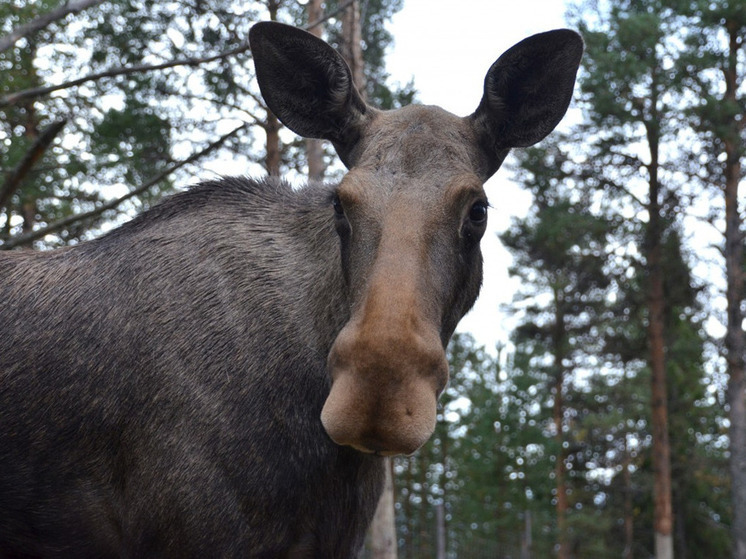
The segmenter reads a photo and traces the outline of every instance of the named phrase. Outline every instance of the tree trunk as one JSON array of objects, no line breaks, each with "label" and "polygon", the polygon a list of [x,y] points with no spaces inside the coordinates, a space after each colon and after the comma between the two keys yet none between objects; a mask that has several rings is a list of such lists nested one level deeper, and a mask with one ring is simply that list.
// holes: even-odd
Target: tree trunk
[{"label": "tree trunk", "polygon": [[[733,559],[746,559],[746,384],[744,376],[744,333],[742,325],[743,317],[741,306],[744,298],[743,285],[743,233],[741,229],[741,217],[738,205],[738,189],[741,172],[740,152],[742,148],[740,136],[741,127],[734,117],[729,117],[728,133],[724,141],[726,157],[724,173],[725,217],[725,243],[727,315],[727,328],[725,340],[726,356],[729,374],[727,395],[730,411],[730,466],[733,519],[732,523]],[[739,37],[741,29],[735,22],[726,21],[726,28],[730,36],[728,62],[723,71],[726,83],[725,101],[735,106],[738,87],[737,56],[740,46]]]},{"label": "tree trunk", "polygon": [[442,501],[436,505],[436,559],[446,559],[446,539],[445,516],[445,505]]},{"label": "tree trunk", "polygon": [[419,477],[418,481],[420,502],[418,508],[418,512],[416,548],[420,556],[427,557],[432,555],[431,537],[427,527],[427,509],[428,497],[430,490],[427,473],[428,464],[432,463],[431,445],[426,445],[415,454],[419,459]]},{"label": "tree trunk", "polygon": [[[660,188],[658,179],[659,161],[659,132],[657,120],[652,119],[646,126],[651,157],[649,168],[649,183],[648,226],[646,234],[645,251],[648,280],[647,295],[649,363],[651,374],[651,410],[653,446],[652,451],[652,459],[654,474],[654,518],[655,552],[656,559],[673,559],[673,519],[671,497],[670,443],[668,429],[668,409],[665,346],[665,298],[662,265],[662,241],[663,227],[659,200]],[[651,104],[654,111],[657,101],[654,96]]]},{"label": "tree trunk", "polygon": [[[281,125],[276,116],[267,108],[267,117],[263,125],[266,135],[266,147],[265,166],[267,171],[270,176],[280,176],[281,150],[279,132]],[[271,21],[276,21],[280,2],[277,0],[268,0],[267,4],[270,18]]]},{"label": "tree trunk", "polygon": [[268,111],[266,121],[264,127],[266,134],[266,151],[265,164],[268,174],[272,176],[280,176],[281,149],[280,142],[279,132],[281,125],[279,121],[273,114]]},{"label": "tree trunk", "polygon": [[343,39],[340,49],[342,55],[352,71],[353,82],[364,100],[367,99],[362,48],[362,37],[359,4],[356,0],[350,5],[341,16],[342,22],[342,33]]},{"label": "tree trunk", "polygon": [[521,539],[521,548],[520,559],[531,559],[532,555],[532,524],[531,511],[526,509],[524,516],[524,532]]},{"label": "tree trunk", "polygon": [[[322,140],[313,138],[305,138],[306,150],[306,155],[308,167],[308,177],[310,181],[319,181],[323,180],[325,169],[323,157],[323,145]],[[310,25],[321,20],[324,14],[322,0],[309,0],[307,7],[308,24]],[[324,30],[323,22],[310,27],[309,32],[319,38],[322,38]]]},{"label": "tree trunk", "polygon": [[648,258],[650,289],[648,303],[648,335],[650,350],[652,423],[654,484],[654,513],[655,553],[656,559],[673,559],[673,520],[671,500],[671,484],[670,445],[668,433],[668,416],[664,332],[664,298],[661,265],[661,247],[658,243],[648,253]]},{"label": "tree trunk", "polygon": [[407,467],[406,476],[404,482],[404,486],[410,490],[403,499],[401,504],[403,511],[403,516],[406,528],[404,536],[404,557],[415,557],[415,549],[414,532],[416,523],[413,517],[412,496],[411,492],[414,486],[414,476],[413,474],[416,463],[416,459],[413,455],[406,458]]},{"label": "tree trunk", "polygon": [[378,504],[371,526],[372,559],[397,559],[397,545],[395,523],[394,493],[393,480],[393,462],[391,458],[385,458],[385,475],[384,490]]},{"label": "tree trunk", "polygon": [[624,496],[624,526],[625,542],[622,559],[633,559],[634,533],[633,503],[632,484],[632,473],[630,468],[631,458],[627,445],[625,436],[625,442],[623,468]]},{"label": "tree trunk", "polygon": [[555,472],[557,496],[556,506],[558,533],[558,546],[557,559],[570,559],[570,546],[568,540],[567,518],[568,504],[566,480],[566,470],[563,434],[562,428],[563,408],[563,398],[562,394],[563,374],[558,371],[554,389],[553,417],[555,429],[555,439],[558,447],[555,465]]},{"label": "tree trunk", "polygon": [[555,288],[554,296],[555,302],[555,321],[553,339],[553,346],[555,376],[553,410],[553,419],[557,449],[555,466],[557,529],[558,529],[557,540],[558,546],[557,559],[570,559],[570,547],[568,539],[567,514],[569,507],[567,495],[566,476],[566,460],[564,446],[563,422],[564,410],[563,392],[566,337],[562,294],[560,288]]}]

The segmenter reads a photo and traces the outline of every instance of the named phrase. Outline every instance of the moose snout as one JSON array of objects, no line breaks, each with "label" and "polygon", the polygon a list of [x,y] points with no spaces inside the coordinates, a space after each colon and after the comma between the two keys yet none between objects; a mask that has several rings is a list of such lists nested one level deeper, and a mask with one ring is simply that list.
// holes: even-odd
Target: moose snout
[{"label": "moose snout", "polygon": [[382,455],[411,454],[426,442],[432,434],[436,425],[437,399],[448,381],[448,366],[444,350],[436,333],[402,332],[395,328],[377,330],[350,323],[340,333],[331,350],[328,361],[332,382],[331,389],[321,413],[321,421],[330,438],[337,444],[350,446],[364,452],[373,452]]}]

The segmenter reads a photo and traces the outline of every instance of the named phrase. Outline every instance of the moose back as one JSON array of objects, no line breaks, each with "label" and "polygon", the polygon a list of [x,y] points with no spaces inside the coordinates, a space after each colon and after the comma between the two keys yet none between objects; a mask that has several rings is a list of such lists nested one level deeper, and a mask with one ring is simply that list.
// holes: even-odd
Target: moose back
[{"label": "moose back", "polygon": [[296,134],[330,140],[349,171],[339,185],[314,184],[296,191],[280,180],[226,179],[204,183],[173,197],[98,240],[49,253],[11,252],[0,255],[0,557],[352,557],[360,548],[382,487],[382,456],[413,452],[427,440],[435,426],[437,399],[449,379],[444,349],[458,322],[476,300],[482,277],[479,243],[487,222],[487,199],[482,187],[512,148],[537,143],[559,123],[569,103],[583,45],[578,35],[565,29],[534,35],[506,51],[488,71],[482,102],[471,116],[460,118],[436,107],[414,106],[383,112],[362,102],[344,60],[328,44],[300,30],[273,22],[254,25],[250,38],[260,89],[270,109]]}]

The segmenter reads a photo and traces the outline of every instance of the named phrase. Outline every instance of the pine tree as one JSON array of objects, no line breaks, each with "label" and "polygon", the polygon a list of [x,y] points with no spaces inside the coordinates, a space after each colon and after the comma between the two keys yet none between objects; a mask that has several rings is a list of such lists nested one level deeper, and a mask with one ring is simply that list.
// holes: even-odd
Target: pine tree
[{"label": "pine tree", "polygon": [[694,0],[677,2],[676,7],[687,19],[684,41],[686,48],[677,69],[684,77],[685,86],[695,100],[686,113],[688,124],[696,135],[688,159],[691,180],[701,184],[707,189],[719,189],[724,203],[719,218],[723,220],[723,253],[725,265],[727,316],[724,344],[729,377],[727,390],[729,410],[731,459],[733,558],[746,559],[746,357],[746,335],[743,329],[744,274],[743,237],[743,209],[739,187],[743,177],[744,137],[746,98],[744,91],[744,78],[746,71],[743,60],[746,35],[746,5],[742,2],[715,1],[709,2]]},{"label": "pine tree", "polygon": [[[671,465],[668,421],[664,310],[666,305],[662,267],[662,243],[675,206],[676,198],[670,176],[665,175],[662,153],[665,143],[674,136],[678,84],[667,68],[675,61],[676,49],[669,40],[678,20],[673,12],[657,0],[626,0],[612,5],[607,14],[598,14],[601,24],[594,23],[592,28],[581,18],[578,22],[586,40],[586,73],[580,80],[588,117],[595,130],[588,176],[608,191],[629,192],[633,201],[639,201],[645,213],[644,235],[637,248],[646,265],[646,305],[648,361],[651,373],[651,411],[653,440],[654,488],[654,522],[656,557],[666,559],[673,557],[673,516],[671,496]],[[629,178],[641,172],[645,177],[645,190]]]},{"label": "pine tree", "polygon": [[516,221],[500,238],[515,258],[510,272],[522,279],[521,298],[514,307],[523,311],[524,318],[514,335],[515,344],[529,353],[531,368],[544,371],[545,383],[540,389],[540,393],[551,393],[552,409],[550,428],[553,436],[553,447],[558,557],[569,558],[573,544],[569,521],[571,498],[568,482],[573,434],[569,424],[575,412],[569,409],[568,393],[574,374],[593,347],[595,334],[605,306],[605,293],[610,281],[605,269],[606,255],[606,241],[610,223],[594,216],[589,207],[591,200],[569,176],[568,159],[556,143],[544,143],[543,147],[529,149],[520,158],[521,179],[534,193],[534,206],[528,218]]}]

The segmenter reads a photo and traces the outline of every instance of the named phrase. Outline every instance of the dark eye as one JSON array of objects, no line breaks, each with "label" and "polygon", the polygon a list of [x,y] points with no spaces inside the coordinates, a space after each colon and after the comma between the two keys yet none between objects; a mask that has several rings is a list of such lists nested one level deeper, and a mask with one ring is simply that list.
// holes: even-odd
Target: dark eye
[{"label": "dark eye", "polygon": [[344,210],[341,203],[340,199],[338,195],[335,195],[332,202],[335,213],[338,216],[343,216],[344,214]]},{"label": "dark eye", "polygon": [[481,224],[485,222],[487,218],[488,205],[485,201],[476,201],[472,206],[469,212],[469,220],[473,223],[477,224]]}]

